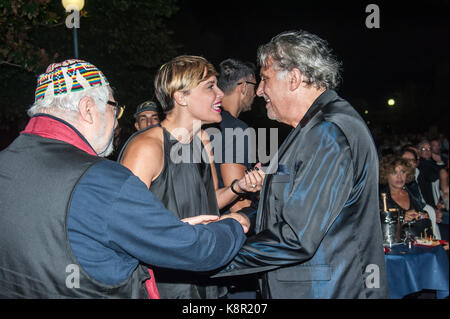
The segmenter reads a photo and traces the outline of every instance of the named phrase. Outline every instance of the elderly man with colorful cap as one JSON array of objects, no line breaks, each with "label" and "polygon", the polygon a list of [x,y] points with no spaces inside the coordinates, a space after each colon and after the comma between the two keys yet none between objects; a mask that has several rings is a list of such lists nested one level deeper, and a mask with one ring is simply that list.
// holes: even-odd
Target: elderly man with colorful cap
[{"label": "elderly man with colorful cap", "polygon": [[135,127],[138,131],[153,125],[159,124],[160,122],[159,111],[158,107],[156,103],[152,101],[146,101],[138,105],[136,112],[134,115],[135,121]]},{"label": "elderly man with colorful cap", "polygon": [[216,216],[203,215],[181,221],[168,211],[137,177],[118,163],[104,159],[112,150],[113,131],[121,112],[106,78],[93,64],[80,60],[68,60],[50,66],[38,79],[35,102],[27,112],[32,117],[25,129],[15,141],[0,153],[0,182],[2,189],[0,193],[0,298],[159,298],[151,269],[146,265],[195,271],[209,271],[227,264],[242,246],[249,221],[238,215],[218,221]]}]

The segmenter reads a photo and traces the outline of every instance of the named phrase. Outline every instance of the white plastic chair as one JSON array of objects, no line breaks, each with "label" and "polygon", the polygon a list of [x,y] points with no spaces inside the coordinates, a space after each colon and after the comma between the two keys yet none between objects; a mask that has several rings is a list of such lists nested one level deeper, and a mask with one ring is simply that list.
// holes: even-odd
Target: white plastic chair
[{"label": "white plastic chair", "polygon": [[438,225],[437,226],[436,219],[436,215],[435,211],[433,207],[427,204],[424,208],[425,212],[427,212],[431,221],[432,226],[433,230],[434,237],[439,240],[441,240],[441,236]]}]

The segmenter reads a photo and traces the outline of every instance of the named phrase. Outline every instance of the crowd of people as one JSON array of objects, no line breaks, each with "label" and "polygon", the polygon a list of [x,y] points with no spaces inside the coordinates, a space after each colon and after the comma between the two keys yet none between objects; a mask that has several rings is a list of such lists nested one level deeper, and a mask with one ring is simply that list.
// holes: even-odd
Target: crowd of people
[{"label": "crowd of people", "polygon": [[407,136],[394,139],[395,144],[386,143],[378,147],[380,159],[380,193],[387,194],[390,207],[398,209],[404,216],[404,221],[410,227],[413,223],[412,232],[415,237],[424,236],[427,229],[430,236],[448,241],[449,179],[448,141],[442,133],[437,137],[429,137],[422,135],[418,135],[412,138]]},{"label": "crowd of people", "polygon": [[[440,151],[433,141],[414,142],[404,139],[389,152],[386,145],[376,145],[365,122],[352,106],[335,92],[341,80],[341,66],[326,41],[305,30],[282,32],[258,49],[259,84],[254,64],[228,58],[219,64],[219,71],[204,57],[185,55],[176,57],[161,66],[154,81],[157,101],[145,101],[136,107],[136,132],[122,145],[117,143],[118,125],[123,109],[115,99],[107,78],[96,66],[81,60],[68,60],[50,65],[38,79],[35,102],[27,112],[31,118],[25,129],[13,143],[0,153],[0,239],[2,246],[0,261],[0,297],[9,298],[240,298],[388,298],[388,291],[379,206],[380,192],[388,194],[389,204],[403,211],[405,224],[415,222],[415,235],[427,227],[443,238],[445,232],[436,226],[445,224],[445,206],[448,226],[448,145],[439,140]],[[256,96],[265,99],[268,118],[291,126],[292,130],[267,166],[250,160],[251,140],[248,135],[240,148],[235,136],[225,139],[227,129],[246,130],[249,126],[238,118],[241,113],[249,111]],[[368,265],[376,265],[378,270],[377,285],[367,284],[371,272],[364,271]],[[209,126],[215,127],[223,134],[219,145],[204,129]],[[121,149],[116,161],[106,160],[115,147]]]}]

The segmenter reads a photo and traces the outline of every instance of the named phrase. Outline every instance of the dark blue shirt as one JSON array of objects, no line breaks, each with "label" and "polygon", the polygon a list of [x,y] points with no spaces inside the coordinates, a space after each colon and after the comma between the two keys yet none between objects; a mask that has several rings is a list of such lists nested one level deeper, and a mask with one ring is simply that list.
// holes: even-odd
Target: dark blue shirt
[{"label": "dark blue shirt", "polygon": [[[218,124],[217,128],[220,129],[221,137],[221,143],[215,142],[214,141],[215,134],[211,135],[211,140],[213,147],[215,165],[219,181],[219,188],[225,187],[224,186],[220,170],[220,164],[227,163],[235,163],[244,165],[249,170],[256,162],[256,156],[253,144],[251,138],[252,131],[250,131],[248,125],[241,120],[234,117],[227,111],[222,111],[222,121]],[[220,151],[216,148],[221,147]]]},{"label": "dark blue shirt", "polygon": [[79,262],[89,275],[100,282],[108,284],[116,284],[126,279],[134,270],[140,262],[160,267],[198,271],[206,271],[215,269],[227,264],[239,250],[246,238],[240,224],[231,218],[222,221],[205,225],[192,226],[181,221],[165,208],[159,200],[150,192],[142,181],[123,166],[115,162],[106,160],[93,165],[80,180],[74,191],[68,214],[68,236],[73,251]]}]

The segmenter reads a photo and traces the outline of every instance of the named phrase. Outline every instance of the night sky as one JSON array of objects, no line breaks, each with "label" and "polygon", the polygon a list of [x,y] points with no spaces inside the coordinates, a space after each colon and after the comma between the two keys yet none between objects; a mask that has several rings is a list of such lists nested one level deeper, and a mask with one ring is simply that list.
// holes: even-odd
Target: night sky
[{"label": "night sky", "polygon": [[[282,31],[303,29],[314,33],[328,41],[337,56],[343,63],[343,81],[338,93],[351,102],[361,112],[370,110],[367,120],[375,114],[384,118],[387,98],[394,97],[397,101],[397,108],[408,108],[411,103],[419,104],[411,112],[419,113],[423,125],[427,126],[438,122],[441,127],[448,129],[448,63],[449,49],[448,36],[449,28],[448,1],[444,0],[422,2],[400,1],[228,1],[217,2],[207,1],[182,1],[180,3],[181,9],[169,25],[174,31],[174,41],[182,45],[181,53],[203,55],[217,66],[224,59],[232,57],[256,63],[256,52],[259,45],[266,43],[274,36]],[[367,28],[365,22],[370,13],[366,13],[366,6],[372,3],[378,4],[380,11],[380,29]],[[417,120],[417,116],[407,120],[409,127],[417,127],[421,123],[409,123]],[[404,109],[400,116],[409,115]]]},{"label": "night sky", "polygon": [[[419,2],[400,0],[383,1],[379,0],[311,1],[276,0],[272,1],[236,0],[209,1],[201,0],[179,0],[177,12],[164,22],[173,35],[171,40],[178,46],[177,54],[201,55],[218,67],[220,62],[229,57],[256,63],[257,47],[266,43],[274,36],[284,31],[303,29],[316,34],[327,41],[339,60],[343,62],[343,82],[338,89],[338,94],[350,102],[365,120],[371,130],[376,129],[403,133],[407,132],[422,133],[437,125],[439,131],[448,134],[449,124],[449,0],[432,0]],[[127,135],[135,131],[132,117],[138,102],[154,99],[152,79],[154,75],[153,69],[147,73],[149,79],[144,89],[134,92],[131,99],[117,94],[119,101],[127,106],[127,114],[120,124]],[[267,119],[264,100],[256,97],[252,111],[241,113],[240,118],[253,127],[278,127],[281,141],[292,128]],[[84,45],[89,42],[84,28],[85,19],[79,32],[80,57],[96,64],[97,58],[95,50],[90,53]],[[26,84],[22,77],[18,79],[26,92],[15,100],[21,105],[29,106],[32,102],[34,89],[29,91],[28,86],[34,86],[35,78],[29,74]],[[9,131],[0,131],[0,149],[10,143],[26,122],[22,121],[9,125]],[[366,20],[371,13],[366,11],[366,7],[372,3],[377,4],[380,11],[380,28],[366,28]],[[72,50],[72,40],[61,45],[62,57]],[[109,79],[114,80],[115,64],[104,68]],[[397,102],[394,108],[387,106],[388,98],[394,98]],[[73,32],[61,26],[63,32],[71,39]],[[111,82],[117,87],[125,87],[120,83]]]}]

